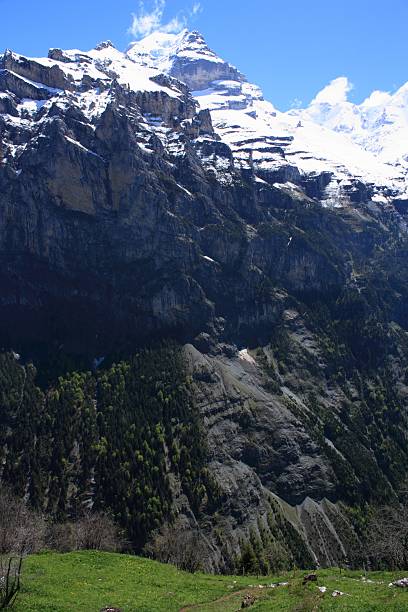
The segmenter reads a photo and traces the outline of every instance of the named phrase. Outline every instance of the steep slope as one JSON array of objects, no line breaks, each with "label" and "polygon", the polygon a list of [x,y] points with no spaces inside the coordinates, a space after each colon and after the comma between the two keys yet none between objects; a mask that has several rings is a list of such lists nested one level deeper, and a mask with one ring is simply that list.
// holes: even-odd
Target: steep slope
[{"label": "steep slope", "polygon": [[[192,140],[202,133],[207,135],[207,147],[214,147],[214,155],[225,162],[222,172],[228,172],[230,153],[214,139],[211,121],[206,113],[197,113],[194,101],[184,85],[155,71],[141,70],[108,44],[103,44],[88,54],[52,50],[45,60],[30,60],[6,51],[2,61],[2,113],[0,117],[1,147],[0,181],[1,185],[3,257],[21,269],[21,280],[2,285],[5,314],[3,332],[7,334],[9,316],[19,319],[19,308],[32,303],[64,311],[70,300],[79,322],[86,312],[81,304],[85,295],[93,304],[93,320],[114,318],[120,335],[121,321],[133,309],[135,336],[154,330],[156,317],[165,325],[175,326],[189,315],[191,295],[197,293],[197,313],[211,310],[198,285],[181,270],[200,257],[196,244],[185,238],[192,231],[190,217],[199,218],[210,187],[205,182],[202,191],[203,204],[190,207],[194,197],[187,187],[204,181],[206,173],[198,157],[201,145],[193,146]],[[41,322],[29,320],[37,315],[35,310],[21,315],[22,337],[36,336]],[[159,277],[179,273],[176,289],[158,281]],[[86,337],[79,343],[93,345],[98,335],[92,324]],[[51,264],[48,282],[41,280],[44,262]],[[45,338],[58,338],[58,329],[48,329]],[[140,284],[142,278],[156,286],[149,289]],[[178,262],[176,272],[167,264],[175,258]],[[37,281],[32,286],[26,284],[28,276]],[[115,292],[121,304],[113,305]],[[143,307],[144,293],[151,296]],[[20,298],[6,298],[9,291]],[[190,303],[179,309],[185,298]],[[144,324],[137,323],[138,311]],[[113,289],[117,281],[123,289]],[[14,304],[9,314],[7,304]]]},{"label": "steep slope", "polygon": [[[0,346],[9,351],[2,361],[2,411],[1,475],[34,503],[58,517],[74,514],[84,504],[108,507],[127,529],[135,549],[161,538],[154,530],[167,523],[199,536],[204,566],[213,570],[241,568],[249,549],[275,566],[329,564],[361,555],[357,520],[373,505],[397,500],[407,467],[408,247],[402,173],[329,128],[278,113],[238,71],[211,52],[199,34],[185,32],[176,37],[158,33],[121,54],[108,41],[87,52],[51,49],[48,58],[27,58],[9,51],[2,56],[0,78]],[[157,344],[170,337],[174,343],[164,362]]]}]

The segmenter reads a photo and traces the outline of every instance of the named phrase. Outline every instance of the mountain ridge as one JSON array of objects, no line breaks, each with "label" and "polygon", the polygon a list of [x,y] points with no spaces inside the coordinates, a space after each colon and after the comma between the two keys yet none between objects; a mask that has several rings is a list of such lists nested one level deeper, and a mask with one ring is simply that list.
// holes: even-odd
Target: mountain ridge
[{"label": "mountain ridge", "polygon": [[[281,136],[294,139],[293,147],[288,147],[288,157],[294,160],[304,172],[321,171],[321,163],[327,171],[332,166],[339,165],[341,171],[373,181],[401,182],[400,191],[405,192],[407,154],[401,136],[408,128],[408,120],[402,109],[407,108],[407,101],[401,100],[401,119],[390,127],[387,134],[381,128],[386,120],[382,121],[373,134],[369,132],[385,112],[391,115],[398,103],[399,98],[403,98],[407,84],[392,95],[376,91],[359,106],[347,102],[347,91],[352,87],[344,76],[336,79],[319,93],[307,108],[281,113],[269,103],[265,103],[261,90],[248,82],[241,74],[238,78],[228,78],[228,70],[233,68],[208,48],[201,34],[184,30],[180,35],[173,35],[156,33],[131,45],[130,55],[136,49],[147,49],[147,57],[153,39],[155,47],[160,49],[160,60],[159,65],[151,55],[151,65],[162,69],[175,76],[181,75],[173,70],[175,62],[184,54],[183,45],[188,41],[191,45],[189,60],[193,65],[202,61],[224,65],[225,75],[219,80],[217,74],[212,74],[215,78],[193,83],[193,94],[202,108],[208,108],[212,111],[215,124],[224,122],[231,125],[238,124],[252,133],[252,141],[264,131],[266,136]],[[349,122],[343,125],[333,117],[344,113],[345,106],[349,116],[361,114],[360,123],[368,135],[353,134],[354,124]],[[236,114],[229,120],[228,113],[220,113],[224,110],[246,110],[246,114],[262,123],[259,130],[241,115]],[[315,156],[314,164],[309,161],[306,154],[303,158],[295,153],[300,147]],[[327,157],[329,148],[345,150],[337,157]],[[401,167],[402,173],[392,171],[389,165]],[[351,135],[350,139],[339,138],[333,133]],[[384,144],[380,145],[386,135],[389,141],[384,152]],[[299,132],[308,130],[308,134],[299,136]],[[170,40],[174,41],[173,45],[167,46]],[[319,135],[319,126],[324,129]],[[370,108],[364,115],[366,107]],[[162,37],[165,42],[162,46]]]},{"label": "mountain ridge", "polygon": [[[333,179],[327,190],[327,205],[333,205],[333,192],[339,200],[346,195],[351,180],[356,179],[374,186],[378,198],[389,202],[388,190],[404,199],[406,192],[406,153],[401,135],[407,130],[406,103],[403,85],[394,95],[376,92],[360,105],[355,105],[347,101],[346,94],[350,85],[345,77],[336,79],[319,93],[307,108],[281,112],[264,100],[261,90],[248,82],[238,70],[210,50],[201,34],[195,31],[191,32],[185,29],[179,34],[154,33],[139,41],[130,44],[126,54],[116,50],[112,44],[101,43],[89,52],[52,50],[46,59],[32,59],[42,66],[65,72],[75,81],[84,77],[93,77],[102,83],[111,74],[135,91],[153,91],[155,78],[164,73],[187,82],[199,107],[210,111],[217,135],[232,149],[235,162],[245,169],[254,164],[259,171],[259,178],[269,170],[278,170],[290,180],[295,176],[293,168],[305,175],[333,172]],[[4,65],[12,56],[6,52],[3,57]],[[170,87],[166,93],[174,96]]]}]

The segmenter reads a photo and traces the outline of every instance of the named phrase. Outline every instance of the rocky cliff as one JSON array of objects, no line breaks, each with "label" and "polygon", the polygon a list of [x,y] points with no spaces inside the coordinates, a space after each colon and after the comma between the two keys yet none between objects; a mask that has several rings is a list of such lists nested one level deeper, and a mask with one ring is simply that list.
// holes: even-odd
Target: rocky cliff
[{"label": "rocky cliff", "polygon": [[[287,558],[297,563],[295,551],[302,549],[303,562],[336,563],[359,549],[358,524],[349,517],[373,505],[396,499],[407,465],[407,238],[404,201],[406,175],[371,158],[363,173],[333,158],[336,140],[329,136],[324,159],[315,150],[297,148],[310,142],[289,119],[275,124],[276,111],[262,99],[262,94],[233,67],[216,57],[198,34],[189,33],[176,41],[171,54],[158,53],[151,40],[134,46],[124,55],[106,41],[90,52],[51,50],[48,58],[31,59],[6,50],[0,64],[0,346],[21,354],[20,367],[26,373],[30,359],[37,365],[41,384],[50,384],[68,368],[85,369],[131,355],[139,348],[170,337],[183,347],[183,362],[207,447],[205,464],[219,491],[212,502],[195,507],[169,466],[172,514],[199,534],[205,544],[205,567],[221,570],[242,553],[245,542],[272,538],[276,551],[291,551]],[[14,403],[2,413],[9,430],[3,441],[3,461],[7,463],[7,436],[13,436]],[[65,512],[71,502],[64,492],[60,501]],[[77,441],[73,439],[65,451],[72,458]]]}]

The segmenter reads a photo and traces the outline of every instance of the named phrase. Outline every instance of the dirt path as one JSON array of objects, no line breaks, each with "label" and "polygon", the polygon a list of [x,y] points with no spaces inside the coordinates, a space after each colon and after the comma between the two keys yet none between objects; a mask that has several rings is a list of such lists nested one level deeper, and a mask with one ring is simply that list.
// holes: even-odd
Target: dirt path
[{"label": "dirt path", "polygon": [[226,594],[221,597],[217,599],[206,602],[196,604],[188,605],[184,607],[180,608],[179,612],[189,612],[193,610],[199,610],[201,607],[213,605],[231,600],[232,599],[241,597],[243,599],[247,594],[252,595],[255,599],[259,598],[261,594],[265,594],[258,587],[256,588],[252,587],[252,588],[243,589]]}]

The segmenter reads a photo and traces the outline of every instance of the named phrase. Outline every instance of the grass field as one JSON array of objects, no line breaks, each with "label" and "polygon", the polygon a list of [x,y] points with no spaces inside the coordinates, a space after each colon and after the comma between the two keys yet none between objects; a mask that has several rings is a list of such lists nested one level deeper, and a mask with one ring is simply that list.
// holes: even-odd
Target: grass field
[{"label": "grass field", "polygon": [[[256,600],[250,611],[302,611],[329,610],[378,612],[385,610],[408,612],[408,590],[388,586],[390,581],[404,576],[404,572],[396,573],[372,573],[364,579],[361,572],[342,572],[334,569],[318,571],[318,583],[302,584],[302,578],[306,572],[294,572],[266,578],[219,576],[183,573],[170,566],[132,556],[107,553],[82,551],[68,554],[45,553],[29,557],[24,563],[22,589],[14,608],[18,612],[52,612],[76,611],[97,612],[105,606],[115,606],[124,611],[154,612],[158,611],[233,612],[241,609],[241,604],[246,594],[252,595]],[[337,597],[331,596],[334,590],[343,591],[344,595]],[[273,587],[269,586],[279,581],[289,584]],[[317,586],[327,586],[327,591],[323,594]]]}]

